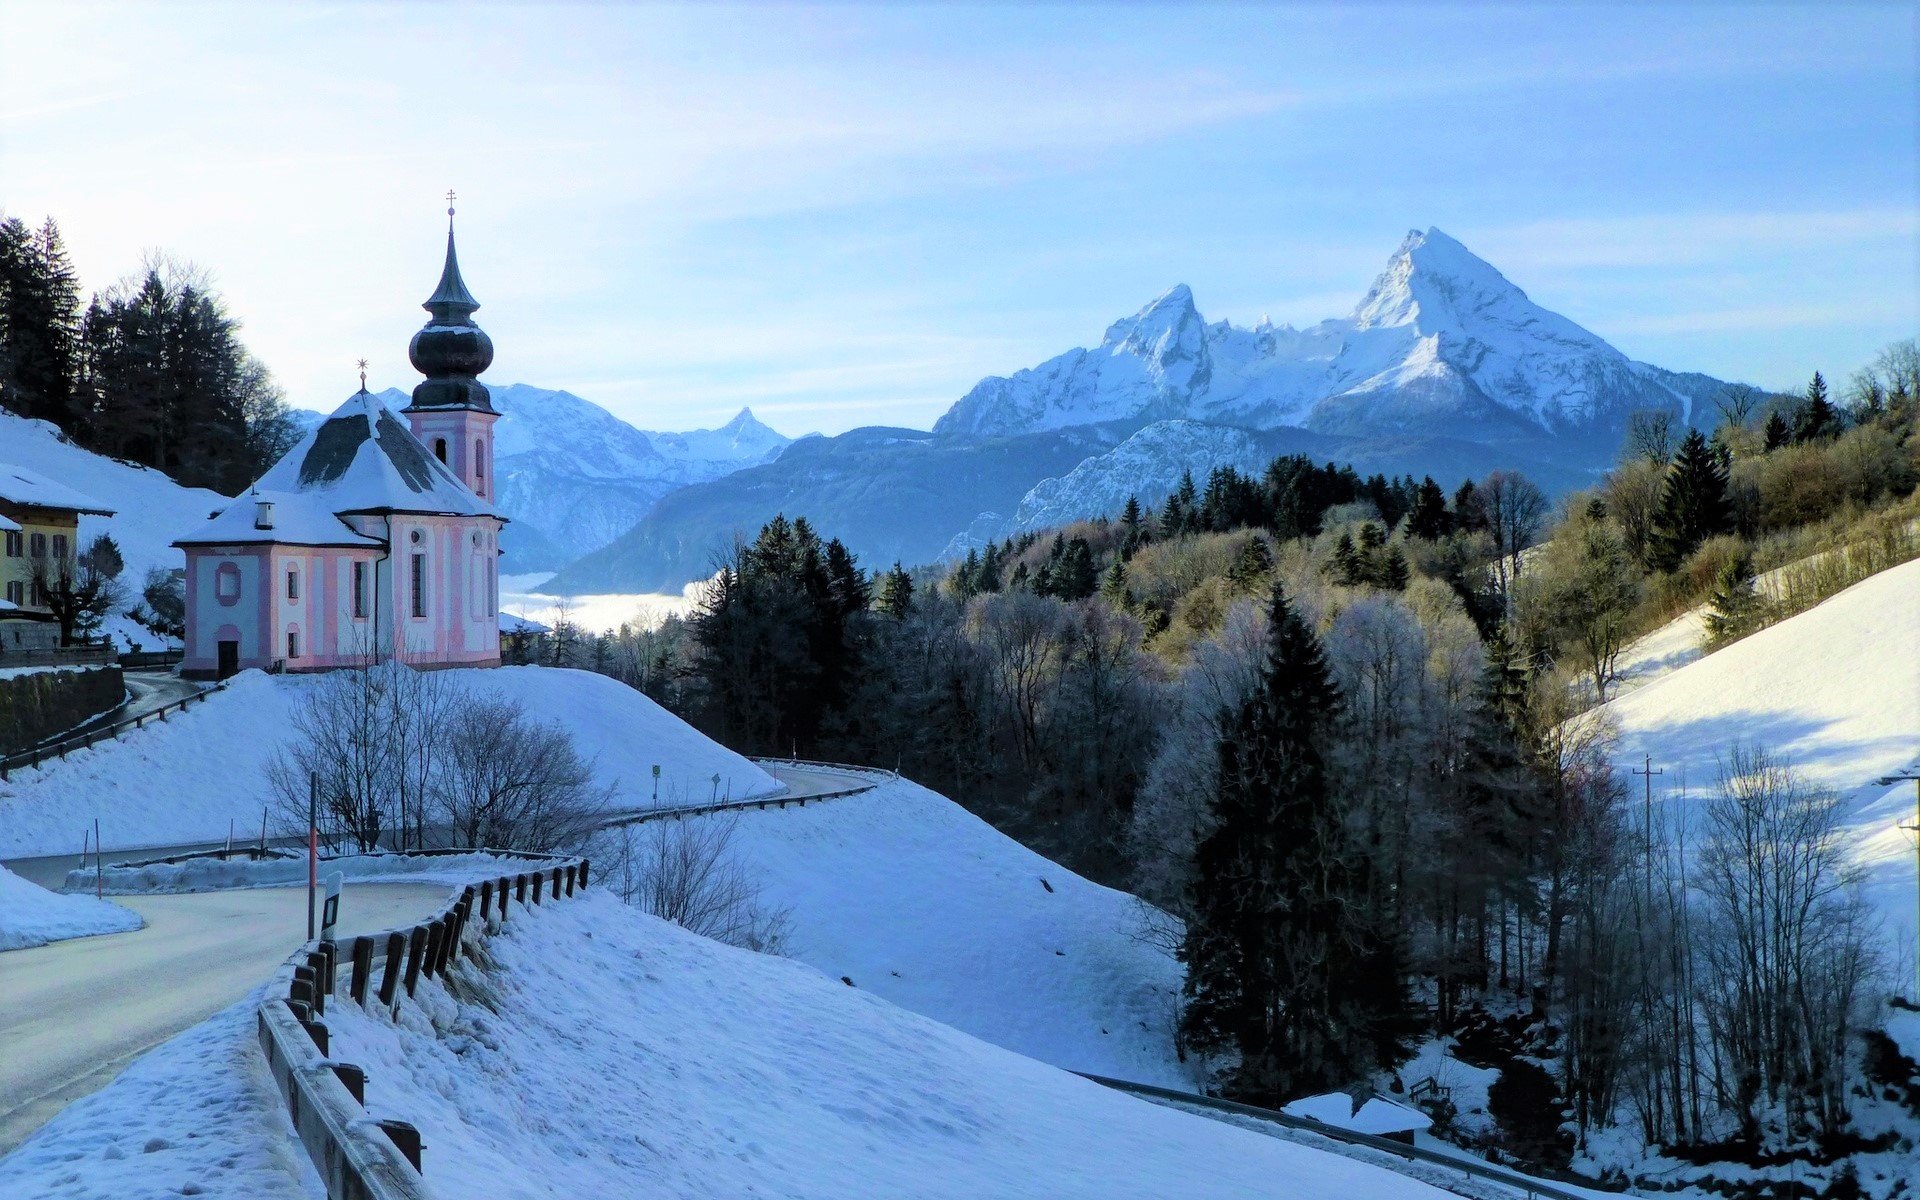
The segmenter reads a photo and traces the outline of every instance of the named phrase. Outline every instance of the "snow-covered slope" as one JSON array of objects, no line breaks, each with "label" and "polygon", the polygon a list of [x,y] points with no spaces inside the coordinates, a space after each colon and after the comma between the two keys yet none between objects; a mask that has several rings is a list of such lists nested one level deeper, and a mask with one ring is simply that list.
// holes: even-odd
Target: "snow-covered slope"
[{"label": "snow-covered slope", "polygon": [[1550,435],[1611,449],[1631,412],[1657,408],[1688,419],[1696,403],[1722,386],[1702,376],[1684,376],[1632,361],[1594,334],[1536,304],[1491,266],[1438,229],[1410,233],[1353,313],[1302,330],[1261,322],[1250,329],[1203,321],[1183,284],[1108,329],[1098,348],[1072,350],[1032,369],[984,380],[942,417],[935,432],[993,436],[1120,420],[1181,418],[1264,429],[1288,425],[1349,435],[1424,434],[1483,441]]},{"label": "snow-covered slope", "polygon": [[[77,850],[77,831],[99,817],[103,844],[119,849],[225,838],[231,821],[242,831],[258,830],[263,808],[274,803],[265,767],[289,736],[289,724],[303,690],[321,685],[318,678],[242,672],[225,690],[168,719],[35,769],[17,770],[0,787],[0,859]],[[753,763],[721,747],[625,684],[589,672],[532,667],[443,672],[452,686],[478,694],[495,693],[520,701],[532,716],[565,724],[583,754],[595,760],[597,781],[613,786],[615,808],[651,807],[653,763],[662,765],[661,802],[708,795],[713,774],[738,797],[774,791],[780,785]]]},{"label": "snow-covered slope", "polygon": [[[0,408],[0,462],[19,465],[84,494],[114,510],[114,517],[81,517],[79,538],[83,546],[99,533],[111,534],[120,547],[127,566],[121,580],[129,586],[130,601],[136,601],[148,570],[154,567],[173,569],[185,565],[181,552],[171,547],[173,539],[204,523],[210,512],[226,506],[230,500],[210,490],[182,487],[162,472],[109,458],[79,447],[49,422],[22,418]],[[122,618],[111,623],[110,631],[120,638],[133,637],[149,649],[159,646],[160,638]]]},{"label": "snow-covered slope", "polygon": [[[554,570],[614,540],[641,519],[663,495],[680,487],[706,482],[777,457],[791,440],[759,422],[746,408],[722,428],[681,433],[642,431],[599,406],[572,393],[519,383],[491,388],[493,403],[502,414],[495,426],[495,468],[500,506],[513,521],[503,539],[508,573]],[[411,401],[407,392],[391,387],[378,395],[387,406],[398,410]],[[320,414],[301,412],[302,421],[313,424]]]},{"label": "snow-covered slope", "polygon": [[142,927],[141,917],[125,907],[82,895],[64,895],[46,890],[0,867],[0,952],[37,946],[60,940],[134,930]]},{"label": "snow-covered slope", "polygon": [[1914,917],[1913,849],[1897,825],[1914,818],[1914,783],[1879,786],[1873,779],[1920,764],[1920,561],[1883,571],[1808,611],[1671,671],[1607,704],[1604,710],[1620,727],[1620,768],[1639,767],[1645,754],[1667,772],[1656,780],[1655,796],[1669,804],[1695,804],[1716,785],[1719,762],[1735,742],[1763,745],[1843,797],[1848,843],[1870,868],[1868,889],[1887,919],[1896,945],[1911,945]]},{"label": "snow-covered slope", "polygon": [[[413,1120],[433,1150],[432,1178],[443,1195],[653,1195],[692,1197],[1243,1197],[1269,1194],[1279,1179],[1292,1197],[1428,1197],[1437,1192],[1374,1167],[1127,1098],[950,1029],[799,964],[727,948],[639,914],[598,891],[514,920],[489,949],[500,968],[482,979],[470,959],[455,970],[486,1003],[453,999],[436,981],[394,1023],[341,1006],[329,1010],[336,1054],[368,1068],[370,1110]],[[617,1080],[618,1086],[553,1087],[554,1080]]]},{"label": "snow-covered slope", "polygon": [[733,854],[771,907],[788,910],[792,933],[784,952],[858,988],[1005,1048],[1066,1068],[1180,1088],[1195,1087],[1194,1071],[1178,1062],[1172,1039],[1174,1001],[1183,975],[1168,952],[1145,941],[1140,901],[1082,878],[1013,841],[947,798],[902,779],[858,796],[805,806],[699,819],[730,824]]}]

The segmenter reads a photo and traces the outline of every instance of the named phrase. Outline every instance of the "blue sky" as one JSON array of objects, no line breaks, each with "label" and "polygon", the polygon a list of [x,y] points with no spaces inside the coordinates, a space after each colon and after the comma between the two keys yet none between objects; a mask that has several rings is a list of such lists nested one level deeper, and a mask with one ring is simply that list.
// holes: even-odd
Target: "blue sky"
[{"label": "blue sky", "polygon": [[59,218],[89,287],[106,286],[157,248],[211,268],[257,352],[301,406],[330,408],[354,388],[353,360],[367,356],[377,385],[412,386],[404,349],[439,269],[445,189],[459,189],[461,259],[499,353],[489,379],[570,389],[648,428],[711,426],[745,405],[788,433],[886,423],[925,427],[974,382],[1085,343],[1177,281],[1190,284],[1206,317],[1306,323],[1348,312],[1409,227],[1441,226],[1549,306],[1646,361],[1777,386],[1797,385],[1816,367],[1842,379],[1887,342],[1920,331],[1920,89],[1913,5],[1456,6],[640,7],[614,5],[461,7],[424,3],[386,6],[16,7],[0,52],[0,210]]}]

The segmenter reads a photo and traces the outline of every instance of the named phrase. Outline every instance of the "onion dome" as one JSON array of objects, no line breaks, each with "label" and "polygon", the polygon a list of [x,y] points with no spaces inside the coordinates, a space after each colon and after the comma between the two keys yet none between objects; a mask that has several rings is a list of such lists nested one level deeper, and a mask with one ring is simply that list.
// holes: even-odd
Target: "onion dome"
[{"label": "onion dome", "polygon": [[445,264],[437,289],[422,307],[432,315],[429,323],[414,335],[409,348],[410,362],[427,378],[413,389],[410,409],[471,409],[492,413],[489,389],[475,378],[492,363],[493,347],[489,336],[472,321],[472,313],[480,307],[462,280],[457,261],[451,218],[454,212],[451,207]]}]

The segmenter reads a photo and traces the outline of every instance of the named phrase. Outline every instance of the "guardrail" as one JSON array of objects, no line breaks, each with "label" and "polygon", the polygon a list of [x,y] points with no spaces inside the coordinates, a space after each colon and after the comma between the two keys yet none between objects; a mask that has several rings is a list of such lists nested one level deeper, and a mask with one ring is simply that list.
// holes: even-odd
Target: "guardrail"
[{"label": "guardrail", "polygon": [[[432,1200],[423,1172],[424,1147],[417,1128],[404,1120],[370,1120],[365,1110],[366,1074],[360,1067],[331,1058],[325,1016],[327,1005],[335,1000],[341,964],[336,941],[313,941],[289,959],[276,977],[286,991],[263,1002],[257,1014],[258,1039],[303,1145],[324,1182],[329,1200]],[[461,849],[460,853],[497,853],[552,862],[553,867],[490,879],[463,888],[438,916],[414,925],[354,938],[347,964],[347,1001],[367,1008],[371,997],[388,1013],[397,1013],[402,989],[412,997],[420,981],[443,973],[462,955],[477,907],[476,935],[506,924],[514,901],[524,908],[569,897],[588,885],[590,861],[567,856]],[[376,953],[382,959],[377,989],[374,982]]]},{"label": "guardrail", "polygon": [[41,650],[16,650],[0,654],[0,668],[58,666],[102,665],[116,663],[117,657],[110,642],[66,646]]},{"label": "guardrail", "polygon": [[[1334,1140],[1433,1165],[1519,1191],[1532,1200],[1591,1200],[1586,1196],[1530,1176],[1491,1165],[1431,1151],[1391,1139],[1352,1131],[1256,1106],[1151,1085],[1080,1072],[1074,1073],[1108,1088],[1143,1097],[1174,1102],[1243,1117],[1249,1117]],[[1597,1183],[1584,1185],[1601,1190]]]},{"label": "guardrail", "polygon": [[85,733],[66,738],[0,759],[0,781],[6,780],[12,770],[37,766],[46,761],[56,758],[64,759],[69,752],[86,749],[102,741],[113,740],[128,729],[137,729],[150,720],[165,720],[169,712],[182,711],[191,704],[203,701],[210,695],[225,688],[226,684],[222,681],[176,701],[172,701],[158,708]]},{"label": "guardrail", "polygon": [[172,649],[159,651],[130,651],[122,653],[118,656],[119,664],[126,669],[145,669],[178,665],[184,658],[184,649]]},{"label": "guardrail", "polygon": [[[732,811],[784,808],[790,805],[802,807],[810,802],[848,797],[871,791],[878,782],[859,784],[842,789],[799,796],[777,795],[731,801],[710,802],[651,809],[612,817],[600,823],[596,828],[619,828],[667,819],[674,819]],[[883,780],[898,779],[897,773],[882,769],[796,759],[756,757],[753,761],[761,763],[813,767],[866,776],[876,776]]]}]

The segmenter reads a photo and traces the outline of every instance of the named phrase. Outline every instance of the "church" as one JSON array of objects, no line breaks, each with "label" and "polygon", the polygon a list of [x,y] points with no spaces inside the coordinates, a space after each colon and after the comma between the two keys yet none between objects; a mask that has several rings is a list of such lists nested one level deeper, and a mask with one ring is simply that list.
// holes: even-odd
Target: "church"
[{"label": "church", "polygon": [[426,379],[414,388],[404,424],[364,386],[325,419],[239,498],[175,544],[185,552],[186,643],[181,673],[193,678],[223,678],[245,668],[300,672],[361,665],[390,656],[421,668],[499,665],[498,537],[507,519],[493,507],[493,427],[499,415],[478,376],[492,363],[493,345],[471,316],[479,307],[460,276],[450,212],[445,265],[437,288],[423,306],[431,318],[412,338],[408,357]]}]

